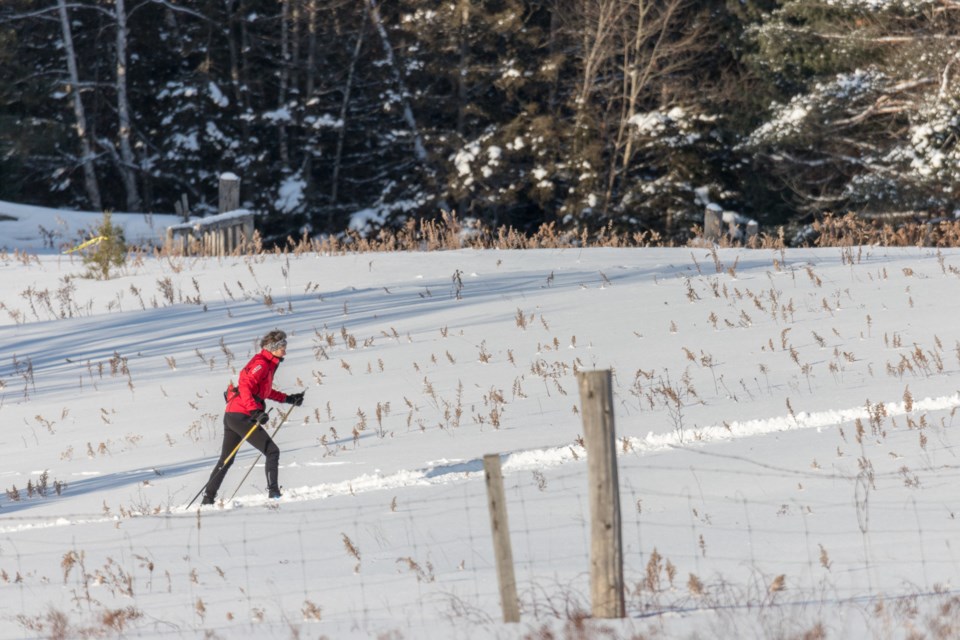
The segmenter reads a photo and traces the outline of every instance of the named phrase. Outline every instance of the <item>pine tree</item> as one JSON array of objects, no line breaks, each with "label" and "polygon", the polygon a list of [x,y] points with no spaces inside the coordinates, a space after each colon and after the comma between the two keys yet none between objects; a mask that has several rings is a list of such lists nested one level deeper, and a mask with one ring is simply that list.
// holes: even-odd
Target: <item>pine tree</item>
[{"label": "pine tree", "polygon": [[548,45],[551,14],[543,7],[512,0],[493,2],[471,2],[459,0],[429,12],[415,10],[416,3],[411,1],[406,25],[427,24],[420,32],[415,61],[410,61],[410,85],[431,88],[415,103],[425,125],[424,134],[432,153],[439,178],[437,188],[461,217],[473,217],[491,226],[507,225],[528,231],[554,212],[553,183],[546,176],[552,176],[557,136],[556,108],[548,105],[558,72],[551,64]]},{"label": "pine tree", "polygon": [[127,247],[122,229],[113,224],[110,211],[104,211],[102,220],[94,230],[94,239],[99,238],[90,248],[84,250],[83,262],[87,267],[89,277],[106,280],[110,278],[111,269],[122,267],[126,263]]}]

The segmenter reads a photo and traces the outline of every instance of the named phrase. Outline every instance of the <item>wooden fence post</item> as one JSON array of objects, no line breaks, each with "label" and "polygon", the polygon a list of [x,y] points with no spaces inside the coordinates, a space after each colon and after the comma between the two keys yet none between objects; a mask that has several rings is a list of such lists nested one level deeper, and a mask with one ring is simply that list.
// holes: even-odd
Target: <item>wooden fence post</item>
[{"label": "wooden fence post", "polygon": [[708,241],[715,242],[720,240],[723,234],[723,212],[721,207],[715,203],[711,203],[705,208],[703,229],[704,239]]},{"label": "wooden fence post", "polygon": [[579,372],[578,377],[588,468],[589,498],[591,514],[591,562],[590,566],[592,611],[593,616],[601,618],[621,618],[625,616],[621,520],[612,396],[611,371]]},{"label": "wooden fence post", "polygon": [[520,617],[508,523],[500,460],[499,454],[486,454],[483,459],[487,488],[488,500],[491,522],[491,527],[504,622],[519,622]]},{"label": "wooden fence post", "polygon": [[243,240],[242,244],[245,248],[253,245],[255,229],[254,228],[254,216],[251,214],[245,218],[243,224]]},{"label": "wooden fence post", "polygon": [[240,208],[240,179],[237,175],[230,172],[227,172],[220,175],[219,182],[219,193],[218,212],[223,213],[236,210]]}]

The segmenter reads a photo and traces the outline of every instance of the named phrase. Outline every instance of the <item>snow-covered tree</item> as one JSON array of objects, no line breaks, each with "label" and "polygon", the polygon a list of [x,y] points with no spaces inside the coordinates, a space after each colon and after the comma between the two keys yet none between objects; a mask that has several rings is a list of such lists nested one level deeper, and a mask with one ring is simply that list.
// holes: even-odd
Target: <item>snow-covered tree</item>
[{"label": "snow-covered tree", "polygon": [[757,67],[781,88],[782,96],[770,106],[769,116],[750,133],[743,148],[756,154],[789,190],[798,209],[815,212],[855,210],[874,213],[948,209],[956,206],[957,177],[957,105],[960,100],[960,9],[935,0],[899,1],[836,0],[788,2],[766,15],[750,34],[758,45]]}]

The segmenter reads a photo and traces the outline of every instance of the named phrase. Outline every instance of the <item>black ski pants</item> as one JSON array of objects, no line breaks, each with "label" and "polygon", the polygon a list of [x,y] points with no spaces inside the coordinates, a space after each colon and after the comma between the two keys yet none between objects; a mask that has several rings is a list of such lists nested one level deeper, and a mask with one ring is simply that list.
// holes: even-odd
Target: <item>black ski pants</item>
[{"label": "black ski pants", "polygon": [[[224,416],[224,431],[221,455],[208,481],[205,492],[207,496],[215,497],[226,474],[236,458],[236,453],[224,464],[225,460],[243,440],[244,436],[248,433],[253,425],[252,417],[242,413],[226,412]],[[247,437],[247,442],[254,446],[266,457],[266,479],[268,488],[278,487],[278,467],[280,450],[263,427],[259,426]]]}]

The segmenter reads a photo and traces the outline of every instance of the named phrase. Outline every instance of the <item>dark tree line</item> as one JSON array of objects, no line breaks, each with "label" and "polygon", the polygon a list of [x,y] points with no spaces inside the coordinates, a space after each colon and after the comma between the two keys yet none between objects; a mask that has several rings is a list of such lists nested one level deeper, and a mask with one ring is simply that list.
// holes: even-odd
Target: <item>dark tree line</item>
[{"label": "dark tree line", "polygon": [[710,202],[773,225],[795,222],[823,212],[950,214],[960,206],[960,1],[783,0],[5,0],[0,6],[0,199],[88,209],[171,212],[184,194],[196,215],[215,211],[217,174],[230,170],[242,176],[244,204],[263,214],[263,227],[276,233],[338,233],[350,226],[370,232],[449,209],[487,224],[529,230],[549,222],[574,232],[608,225],[682,240]]}]

